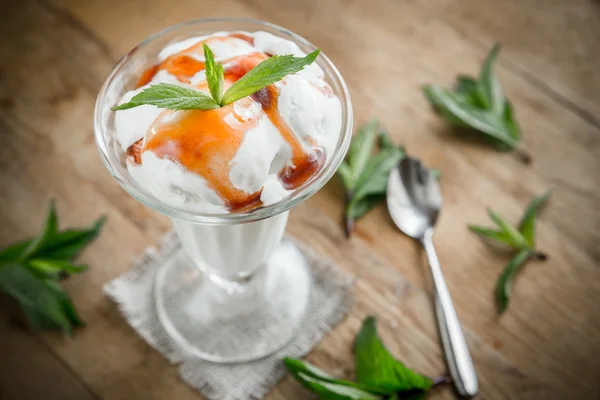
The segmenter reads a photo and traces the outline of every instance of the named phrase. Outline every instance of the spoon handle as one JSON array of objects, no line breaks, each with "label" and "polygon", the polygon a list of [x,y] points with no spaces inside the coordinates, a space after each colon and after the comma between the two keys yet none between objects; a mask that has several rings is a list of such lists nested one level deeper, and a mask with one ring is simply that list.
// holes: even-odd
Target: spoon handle
[{"label": "spoon handle", "polygon": [[435,290],[435,300],[437,319],[445,355],[450,374],[453,379],[457,391],[460,395],[471,397],[476,395],[478,390],[478,381],[474,366],[466,342],[461,326],[459,321],[439,263],[438,258],[433,245],[432,238],[433,231],[430,229],[426,233],[421,241],[426,251],[433,279]]}]

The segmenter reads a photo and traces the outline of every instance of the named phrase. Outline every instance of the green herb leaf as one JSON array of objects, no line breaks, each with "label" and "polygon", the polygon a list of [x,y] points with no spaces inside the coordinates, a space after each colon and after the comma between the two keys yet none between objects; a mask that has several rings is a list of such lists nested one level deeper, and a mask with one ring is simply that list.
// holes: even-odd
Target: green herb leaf
[{"label": "green herb leaf", "polygon": [[496,290],[496,296],[500,313],[504,313],[508,308],[511,292],[513,279],[531,255],[531,250],[527,249],[521,249],[505,268],[497,281]]},{"label": "green herb leaf", "polygon": [[49,280],[44,281],[48,287],[54,294],[57,299],[61,305],[64,313],[69,320],[73,328],[78,327],[85,326],[85,322],[81,319],[76,310],[69,295],[63,290],[57,282]]},{"label": "green herb leaf", "polygon": [[370,120],[359,128],[358,132],[352,140],[348,155],[348,160],[352,173],[352,180],[353,186],[347,189],[353,190],[357,183],[357,181],[363,172],[372,155],[376,141],[379,122],[375,117]]},{"label": "green herb leaf", "polygon": [[501,230],[507,237],[512,245],[514,247],[518,249],[529,248],[528,244],[526,240],[521,233],[512,226],[503,216],[496,212],[488,208],[488,214],[494,223],[496,223]]},{"label": "green herb leaf", "polygon": [[401,147],[396,147],[388,133],[385,129],[381,129],[381,130],[379,134],[379,146],[381,150],[395,150],[400,151],[404,154],[404,149]]},{"label": "green herb leaf", "polygon": [[477,79],[469,75],[459,74],[456,79],[455,92],[460,94],[475,95],[479,95],[478,90],[479,92],[478,84],[479,86]]},{"label": "green herb leaf", "polygon": [[508,307],[512,282],[515,276],[525,263],[528,260],[544,261],[548,258],[546,254],[534,249],[535,241],[535,220],[537,212],[547,201],[551,193],[546,191],[546,193],[533,199],[528,206],[523,216],[519,225],[519,230],[515,229],[504,217],[488,208],[488,215],[501,230],[497,230],[473,225],[469,225],[469,229],[483,238],[497,241],[510,246],[517,250],[517,254],[506,267],[498,280],[496,287],[496,296],[500,313],[505,312]]},{"label": "green herb leaf", "polygon": [[393,151],[397,152],[401,158],[405,156],[406,152],[403,146],[399,146],[395,145],[391,138],[385,129],[382,128],[379,134],[379,146],[380,150],[384,150]]},{"label": "green herb leaf", "polygon": [[73,275],[84,271],[88,267],[85,265],[73,265],[70,261],[47,259],[33,259],[28,262],[27,265],[28,266],[43,277],[53,279],[58,279],[65,275]]},{"label": "green herb leaf", "polygon": [[486,135],[490,138],[501,143],[511,149],[516,147],[518,143],[512,136],[507,133],[504,123],[493,114],[476,108],[472,106],[466,101],[464,97],[442,88],[437,85],[426,85],[423,89],[430,100],[438,107],[443,110],[444,115],[451,115],[450,122],[459,123],[473,128]]},{"label": "green herb leaf", "polygon": [[224,71],[222,63],[215,63],[214,55],[210,48],[203,42],[203,46],[205,61],[205,67],[206,77],[210,92],[212,97],[217,104],[221,105],[224,79]]},{"label": "green herb leaf", "polygon": [[34,238],[18,242],[0,251],[0,291],[13,297],[18,301],[31,327],[38,329],[60,329],[67,333],[71,333],[72,329],[84,324],[77,313],[69,296],[56,281],[64,276],[81,272],[87,267],[70,262],[98,235],[105,221],[104,217],[99,218],[91,227],[81,230],[70,230],[58,231],[58,219],[53,203],[51,203],[46,222],[40,234]]},{"label": "green herb leaf", "polygon": [[514,245],[509,235],[502,231],[475,225],[469,225],[468,228],[479,236],[485,239],[498,242],[512,247]]},{"label": "green herb leaf", "polygon": [[65,312],[62,301],[56,294],[55,291],[48,286],[45,281],[39,279],[31,272],[26,268],[19,264],[15,263],[9,263],[4,265],[0,269],[0,290],[16,299],[24,308],[25,314],[32,326],[37,328],[43,323],[43,328],[57,328],[62,330],[67,333],[71,332],[72,328],[70,318]]},{"label": "green herb leaf", "polygon": [[500,44],[495,44],[488,54],[488,55],[484,63],[479,77],[481,84],[479,87],[482,93],[481,97],[485,102],[486,108],[490,109],[495,114],[501,114],[504,108],[505,101],[500,84],[493,71],[493,68],[500,50]]},{"label": "green herb leaf", "polygon": [[[343,162],[338,170],[346,191],[345,222],[345,232],[348,237],[352,232],[354,220],[361,217],[380,203],[385,199],[388,178],[391,170],[406,153],[403,147],[395,145],[384,128],[380,126],[377,118],[373,118],[359,128],[351,143],[347,159]],[[379,153],[372,155],[377,141],[379,145]]]},{"label": "green herb leaf", "polygon": [[360,201],[352,201],[347,205],[345,210],[347,217],[351,218],[352,220],[356,220],[362,217],[371,210],[380,204],[385,201],[386,197],[385,192],[380,194],[374,194],[363,197]]},{"label": "green herb leaf", "polygon": [[485,139],[500,151],[516,150],[525,162],[531,162],[528,154],[518,147],[520,139],[520,130],[514,118],[514,114],[510,102],[504,97],[500,83],[494,72],[494,66],[500,50],[500,45],[495,45],[490,51],[483,65],[478,79],[465,75],[459,75],[454,90],[444,89],[437,85],[423,85],[423,92],[425,96],[439,114],[453,126],[470,128],[483,134]]},{"label": "green herb leaf", "polygon": [[528,206],[519,224],[519,230],[522,235],[525,239],[529,246],[533,248],[535,244],[535,223],[536,215],[538,211],[546,202],[552,193],[549,191],[544,194],[533,199]]},{"label": "green herb leaf", "polygon": [[327,400],[383,400],[383,397],[355,387],[323,381],[302,373],[298,373],[295,377],[301,384],[314,393],[318,395],[320,399]]},{"label": "green herb leaf", "polygon": [[[44,240],[40,248],[30,256],[35,257],[58,260],[71,260],[77,256],[88,244],[98,236],[106,220],[104,216],[95,221],[89,228],[81,230],[65,230],[57,233]],[[22,259],[27,258],[22,255],[23,251],[36,239],[30,239],[24,241],[18,242],[0,251],[0,261],[14,261],[20,258]]]},{"label": "green herb leaf", "polygon": [[156,85],[152,85],[135,96],[128,102],[112,108],[115,111],[128,109],[144,105],[152,105],[159,108],[165,108],[173,110],[207,110],[219,108],[219,104],[210,96],[203,92],[189,87],[166,83],[161,83]]},{"label": "green herb leaf", "polygon": [[479,82],[474,78],[470,76],[466,75],[458,75],[456,84],[455,89],[456,94],[461,95],[465,102],[474,108],[483,109],[485,108],[485,101],[481,97],[481,92],[479,88]]},{"label": "green herb leaf", "polygon": [[339,167],[338,168],[337,172],[340,176],[343,184],[346,189],[346,190],[350,190],[353,188],[352,175],[352,171],[349,165],[346,161],[342,161]]},{"label": "green herb leaf", "polygon": [[307,66],[314,62],[321,50],[318,49],[304,57],[299,58],[291,55],[275,55],[263,61],[248,72],[228,89],[223,96],[221,104],[226,105],[232,103],[241,98],[248,96],[265,87],[280,80],[287,75],[299,72]]},{"label": "green herb leaf", "polygon": [[354,349],[356,360],[356,378],[358,383],[377,388],[384,391],[389,394],[412,390],[428,390],[432,384],[432,380],[426,377],[416,373],[407,368],[402,362],[395,360],[385,347],[377,334],[375,318],[369,317],[363,323],[362,329],[357,336],[354,343]]},{"label": "green herb leaf", "polygon": [[511,103],[508,101],[506,101],[504,111],[503,121],[506,128],[506,131],[510,137],[517,141],[520,140],[520,130],[513,116],[513,111]]},{"label": "green herb leaf", "polygon": [[380,152],[369,160],[363,171],[358,179],[352,202],[357,202],[369,195],[376,194],[385,194],[386,192],[388,178],[391,170],[396,166],[403,156],[397,149],[385,149]]},{"label": "green herb leaf", "polygon": [[29,243],[24,249],[22,253],[18,256],[20,261],[24,260],[36,253],[47,242],[50,237],[56,233],[57,229],[58,222],[58,218],[56,212],[54,200],[51,200],[47,216],[42,230],[40,234],[32,240]]},{"label": "green herb leaf", "polygon": [[299,374],[310,377],[318,381],[326,383],[332,383],[338,385],[355,388],[375,394],[387,394],[384,392],[379,391],[375,388],[366,387],[354,382],[337,378],[321,370],[308,362],[296,359],[289,358],[285,358],[284,361],[286,367],[289,372],[297,378]]}]

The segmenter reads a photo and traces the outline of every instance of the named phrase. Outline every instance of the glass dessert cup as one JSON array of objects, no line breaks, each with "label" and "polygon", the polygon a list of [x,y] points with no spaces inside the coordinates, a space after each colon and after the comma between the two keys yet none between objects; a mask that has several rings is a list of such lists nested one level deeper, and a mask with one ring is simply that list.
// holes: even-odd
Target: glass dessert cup
[{"label": "glass dessert cup", "polygon": [[248,211],[219,214],[202,214],[166,204],[141,187],[129,174],[126,164],[126,156],[117,143],[113,107],[125,92],[131,89],[144,70],[155,63],[158,52],[171,43],[192,37],[223,31],[265,31],[294,42],[307,54],[317,48],[301,37],[281,27],[259,20],[225,18],[196,20],[175,26],[152,36],[138,45],[117,63],[101,89],[96,104],[94,122],[95,137],[102,158],[109,171],[125,191],[145,205],[170,217],[183,247],[164,262],[155,277],[154,299],[158,317],[168,335],[185,351],[202,359],[215,362],[239,362],[260,359],[282,348],[292,339],[302,325],[309,303],[312,280],[308,264],[301,253],[291,241],[283,239],[289,211],[320,189],[333,175],[347,152],[352,134],[352,108],[347,88],[337,69],[322,52],[316,62],[324,71],[326,80],[340,100],[342,108],[342,123],[335,151],[327,156],[325,164],[316,174],[279,202]]}]

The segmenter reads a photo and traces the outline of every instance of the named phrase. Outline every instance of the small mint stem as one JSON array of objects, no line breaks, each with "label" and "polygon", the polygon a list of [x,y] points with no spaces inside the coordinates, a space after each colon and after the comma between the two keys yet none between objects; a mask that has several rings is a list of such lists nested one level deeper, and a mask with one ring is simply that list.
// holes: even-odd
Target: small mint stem
[{"label": "small mint stem", "polygon": [[530,154],[525,150],[521,148],[518,147],[514,149],[514,151],[517,156],[524,164],[529,165],[532,163],[532,158]]},{"label": "small mint stem", "polygon": [[539,251],[533,250],[531,253],[529,258],[532,260],[537,261],[545,261],[549,258],[547,254],[544,253]]},{"label": "small mint stem", "polygon": [[452,383],[452,378],[446,375],[441,375],[443,376],[439,376],[433,379],[433,382],[431,387],[434,388],[443,385]]},{"label": "small mint stem", "polygon": [[346,238],[350,238],[351,235],[354,229],[354,219],[349,216],[348,213],[348,206],[350,203],[353,197],[353,192],[349,190],[346,194],[345,204],[344,211],[344,229]]}]

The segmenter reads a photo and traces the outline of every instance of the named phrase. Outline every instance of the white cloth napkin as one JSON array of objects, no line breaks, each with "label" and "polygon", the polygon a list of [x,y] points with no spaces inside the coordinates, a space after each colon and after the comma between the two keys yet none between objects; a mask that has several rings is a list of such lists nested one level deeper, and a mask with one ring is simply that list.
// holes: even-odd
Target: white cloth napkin
[{"label": "white cloth napkin", "polygon": [[104,289],[107,296],[117,303],[126,320],[148,344],[157,350],[173,364],[178,364],[180,374],[184,381],[197,390],[209,400],[236,400],[259,399],[272,389],[286,373],[282,361],[285,356],[298,358],[305,355],[337,324],[344,318],[352,302],[349,290],[353,281],[331,262],[317,258],[313,252],[299,246],[310,265],[314,280],[307,319],[297,337],[284,348],[269,357],[253,362],[238,364],[219,364],[203,361],[186,354],[175,345],[164,331],[157,317],[152,294],[155,274],[165,260],[169,258],[174,252],[183,251],[177,235],[171,231],[161,239],[158,248],[148,248],[143,256],[132,269],[105,285]]}]

